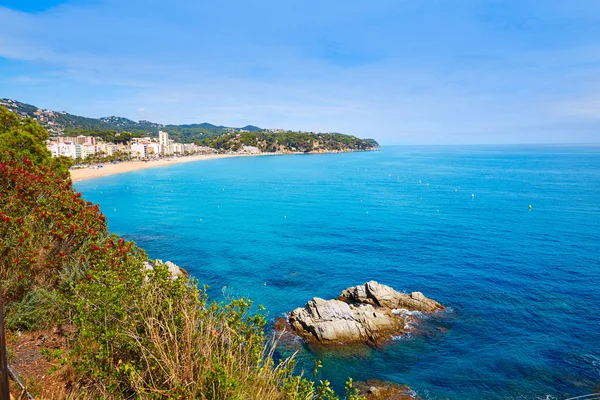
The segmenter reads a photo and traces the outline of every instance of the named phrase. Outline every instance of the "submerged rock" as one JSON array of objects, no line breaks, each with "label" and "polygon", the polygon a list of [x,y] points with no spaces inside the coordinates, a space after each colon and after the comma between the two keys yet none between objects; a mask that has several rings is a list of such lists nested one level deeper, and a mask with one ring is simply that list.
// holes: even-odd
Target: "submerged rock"
[{"label": "submerged rock", "polygon": [[[294,332],[306,340],[326,344],[356,342],[378,343],[395,335],[403,335],[413,330],[413,324],[417,318],[409,311],[431,312],[445,308],[440,304],[424,296],[419,291],[409,294],[402,294],[387,286],[372,281],[363,285],[354,287],[344,290],[338,299],[326,300],[319,298],[314,298],[307,303],[305,307],[293,310],[289,315],[288,321]],[[400,312],[405,309],[410,312]]]},{"label": "submerged rock", "polygon": [[359,393],[368,400],[377,400],[381,399],[392,400],[420,400],[421,398],[411,389],[406,385],[399,384],[377,380],[368,380],[363,382],[357,382],[353,385],[361,392]]}]

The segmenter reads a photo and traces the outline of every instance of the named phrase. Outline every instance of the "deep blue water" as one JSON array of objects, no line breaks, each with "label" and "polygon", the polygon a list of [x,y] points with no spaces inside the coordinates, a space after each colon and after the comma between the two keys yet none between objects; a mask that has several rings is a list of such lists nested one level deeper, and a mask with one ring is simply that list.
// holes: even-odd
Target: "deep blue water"
[{"label": "deep blue water", "polygon": [[[425,324],[445,329],[431,329],[423,336],[401,339],[382,349],[360,347],[317,352],[324,365],[323,377],[331,380],[340,390],[347,376],[359,380],[374,378],[409,384],[419,395],[431,399],[558,399],[591,393],[600,381],[600,146],[538,146],[450,147],[387,147],[383,151],[328,155],[245,157],[182,164],[79,182],[76,186],[87,199],[100,204],[111,230],[135,241],[153,257],[176,262],[209,286],[212,297],[233,296],[248,296],[267,307],[272,318],[304,304],[312,297],[334,298],[345,288],[373,279],[403,291],[420,291],[452,308]],[[298,358],[310,370],[312,353],[302,350]]]}]

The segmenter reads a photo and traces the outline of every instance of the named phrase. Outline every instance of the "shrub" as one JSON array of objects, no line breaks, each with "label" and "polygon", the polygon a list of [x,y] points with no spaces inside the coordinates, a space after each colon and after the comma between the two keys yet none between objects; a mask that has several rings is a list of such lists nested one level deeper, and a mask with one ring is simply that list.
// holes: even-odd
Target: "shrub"
[{"label": "shrub", "polygon": [[27,292],[22,301],[9,303],[6,312],[5,324],[7,329],[14,330],[23,330],[27,331],[42,328],[49,321],[57,320],[60,313],[60,305],[55,292],[46,290],[42,288],[37,288]]},{"label": "shrub", "polygon": [[[293,376],[294,359],[287,359],[276,365],[273,360],[275,340],[264,335],[265,317],[251,311],[252,301],[240,298],[226,303],[209,302],[204,290],[199,289],[197,282],[183,277],[173,280],[166,266],[159,263],[151,270],[143,268],[147,255],[133,243],[108,233],[106,220],[97,206],[85,201],[41,146],[47,133],[32,121],[19,122],[0,107],[0,279],[5,289],[3,303],[7,305],[6,321],[8,329],[29,330],[59,323],[73,324],[76,328],[73,340],[57,374],[70,383],[62,391],[61,397],[89,398],[260,399],[337,399],[328,382],[315,383],[301,376]],[[26,143],[31,159],[22,151],[11,150],[7,143]],[[360,399],[349,381],[347,399]]]},{"label": "shrub", "polygon": [[[273,359],[275,340],[267,338],[264,333],[265,317],[250,312],[252,302],[246,299],[238,299],[225,303],[209,302],[204,290],[199,290],[196,282],[183,277],[173,281],[165,266],[159,266],[152,270],[142,270],[139,265],[131,263],[112,270],[94,271],[77,286],[73,299],[76,315],[74,319],[79,330],[72,356],[79,380],[75,385],[81,396],[117,398],[230,399],[338,399],[326,380],[318,385],[302,377],[293,376],[294,363],[291,358],[275,365]],[[360,399],[350,380],[347,390],[347,399]]]},{"label": "shrub", "polygon": [[108,236],[105,218],[99,211],[98,206],[87,202],[81,198],[81,194],[74,191],[70,182],[60,178],[53,169],[43,166],[39,166],[27,159],[17,160],[4,151],[0,154],[0,279],[7,281],[5,297],[10,301],[18,301],[29,291],[35,287],[54,288],[57,284],[62,270],[82,266],[81,257],[85,258],[93,246]]}]

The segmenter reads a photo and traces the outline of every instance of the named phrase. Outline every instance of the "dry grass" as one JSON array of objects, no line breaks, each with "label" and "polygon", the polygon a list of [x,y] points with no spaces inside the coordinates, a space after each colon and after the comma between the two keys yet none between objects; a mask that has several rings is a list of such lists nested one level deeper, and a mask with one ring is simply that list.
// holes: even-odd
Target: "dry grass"
[{"label": "dry grass", "polygon": [[[234,398],[271,400],[282,398],[281,387],[282,381],[287,377],[289,362],[273,367],[271,362],[276,342],[272,341],[265,346],[262,343],[263,337],[256,332],[247,332],[232,325],[227,313],[221,308],[210,306],[198,310],[196,301],[172,303],[165,309],[150,307],[144,308],[141,318],[147,337],[143,338],[131,331],[127,332],[128,336],[135,341],[141,350],[145,368],[136,378],[134,385],[138,393],[144,397],[158,397],[212,399],[216,400]],[[141,301],[169,302],[168,295],[156,287],[154,291],[146,291],[147,298]]]},{"label": "dry grass", "polygon": [[[286,393],[297,393],[299,382],[292,378],[293,362],[291,358],[275,366],[273,359],[277,338],[266,338],[263,330],[265,318],[250,312],[251,302],[243,299],[233,300],[227,303],[209,303],[205,293],[198,289],[195,283],[183,277],[172,282],[167,270],[157,269],[137,279],[139,286],[127,285],[119,287],[114,281],[105,281],[98,276],[98,284],[94,279],[80,290],[79,332],[87,332],[78,338],[73,356],[80,361],[77,367],[79,378],[75,386],[73,398],[153,398],[222,400],[229,399],[263,399],[304,398],[296,396],[290,397]],[[110,271],[106,279],[112,279]],[[108,299],[117,299],[112,304]]]}]

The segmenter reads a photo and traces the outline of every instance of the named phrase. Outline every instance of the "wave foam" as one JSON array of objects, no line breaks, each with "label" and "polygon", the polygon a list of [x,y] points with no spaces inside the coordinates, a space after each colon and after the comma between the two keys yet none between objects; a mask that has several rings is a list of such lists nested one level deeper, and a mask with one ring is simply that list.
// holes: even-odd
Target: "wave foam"
[{"label": "wave foam", "polygon": [[392,309],[392,313],[396,315],[400,315],[417,316],[423,316],[423,313],[419,311],[412,311],[405,309]]}]

